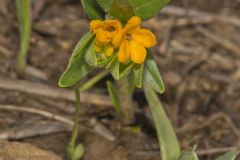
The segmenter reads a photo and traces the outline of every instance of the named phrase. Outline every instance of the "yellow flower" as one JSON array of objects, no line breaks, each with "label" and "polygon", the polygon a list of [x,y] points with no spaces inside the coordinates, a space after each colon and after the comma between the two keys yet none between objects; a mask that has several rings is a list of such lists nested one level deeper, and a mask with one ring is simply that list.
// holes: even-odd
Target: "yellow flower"
[{"label": "yellow flower", "polygon": [[114,52],[114,48],[112,44],[110,43],[106,44],[102,44],[97,41],[95,41],[95,43],[94,48],[97,53],[102,53],[102,52],[107,56],[112,56]]},{"label": "yellow flower", "polygon": [[90,30],[94,32],[96,35],[96,39],[99,43],[106,44],[111,42],[113,37],[114,37],[116,33],[121,27],[121,25],[119,21],[117,20],[106,20],[102,21],[98,20],[94,20],[90,22]]},{"label": "yellow flower", "polygon": [[119,62],[124,63],[128,62],[130,60],[135,63],[140,64],[141,64],[145,61],[147,52],[145,48],[150,48],[156,44],[156,38],[154,34],[149,30],[140,28],[141,20],[138,16],[133,16],[127,23],[124,28],[120,28],[114,36],[112,43],[113,44],[115,48],[119,48],[118,57]]},{"label": "yellow flower", "polygon": [[114,48],[111,42],[113,38],[119,29],[121,29],[121,23],[117,20],[106,20],[102,21],[98,20],[92,20],[90,24],[90,30],[94,32],[96,34],[95,51],[98,52],[103,52],[108,56],[112,56],[113,52],[114,52]]}]

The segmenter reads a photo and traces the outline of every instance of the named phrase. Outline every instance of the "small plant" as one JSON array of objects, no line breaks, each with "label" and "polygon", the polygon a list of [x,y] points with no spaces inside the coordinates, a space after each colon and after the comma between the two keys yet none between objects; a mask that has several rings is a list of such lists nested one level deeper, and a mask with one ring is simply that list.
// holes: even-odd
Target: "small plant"
[{"label": "small plant", "polygon": [[[79,90],[76,84],[80,80],[90,72],[96,68],[100,68],[104,71],[109,71],[118,84],[116,90],[116,85],[109,81],[107,83],[108,90],[117,114],[124,124],[131,124],[134,120],[134,114],[132,98],[133,91],[135,87],[140,88],[143,86],[154,120],[159,141],[162,160],[197,160],[198,158],[195,151],[185,151],[181,153],[177,137],[161,103],[158,98],[156,92],[160,93],[164,93],[164,85],[156,64],[153,57],[151,49],[156,43],[156,37],[150,30],[141,28],[141,21],[152,18],[168,3],[168,0],[87,0],[82,0],[83,7],[91,20],[90,25],[90,30],[78,43],[71,56],[68,67],[61,77],[59,83],[59,87],[70,87],[75,85],[75,91],[77,99],[75,119],[75,124],[69,150],[69,158],[75,160],[81,158],[74,155],[78,148],[77,146],[75,150],[75,143],[77,132],[76,126],[80,103]],[[239,152],[231,152],[217,159],[218,160],[234,160]],[[98,81],[94,81],[89,87]]]},{"label": "small plant", "polygon": [[29,45],[31,30],[31,0],[16,0],[16,5],[18,20],[19,24],[20,40],[20,49],[17,60],[17,67],[16,65],[17,72],[19,76],[23,76],[26,66],[27,52],[28,54]]},{"label": "small plant", "polygon": [[[69,63],[67,68],[60,78],[59,83],[59,87],[70,87],[74,86],[76,99],[76,109],[74,117],[74,124],[70,141],[67,153],[69,160],[80,160],[84,153],[84,148],[82,144],[76,144],[78,133],[78,124],[81,99],[80,94],[91,87],[105,76],[110,73],[115,80],[115,82],[108,81],[107,84],[108,91],[111,98],[117,115],[124,125],[128,125],[134,123],[134,104],[132,99],[132,95],[135,88],[144,88],[144,92],[150,107],[153,117],[159,142],[161,155],[161,160],[199,160],[195,150],[196,146],[192,151],[185,151],[181,152],[177,137],[160,101],[156,92],[161,94],[164,93],[164,85],[156,63],[154,60],[151,48],[156,44],[156,37],[150,30],[141,28],[141,22],[154,16],[167,4],[169,0],[81,0],[83,6],[85,11],[91,20],[89,27],[90,31],[83,36],[77,44],[70,58]],[[30,0],[16,0],[21,40],[21,44],[17,67],[18,73],[22,74],[26,65],[26,57],[28,49],[31,23],[30,8]],[[102,71],[94,77],[81,86],[79,86],[79,81],[95,69],[101,69]],[[235,160],[239,152],[229,152],[215,160]]]}]

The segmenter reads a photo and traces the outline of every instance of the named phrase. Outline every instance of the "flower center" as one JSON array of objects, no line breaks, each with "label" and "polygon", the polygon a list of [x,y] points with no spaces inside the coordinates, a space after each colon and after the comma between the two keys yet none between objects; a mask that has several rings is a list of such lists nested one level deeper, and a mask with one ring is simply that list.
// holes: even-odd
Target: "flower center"
[{"label": "flower center", "polygon": [[116,30],[115,27],[111,26],[107,28],[107,31],[112,32],[114,32]]},{"label": "flower center", "polygon": [[126,34],[126,40],[131,41],[132,39],[132,35],[130,34]]}]

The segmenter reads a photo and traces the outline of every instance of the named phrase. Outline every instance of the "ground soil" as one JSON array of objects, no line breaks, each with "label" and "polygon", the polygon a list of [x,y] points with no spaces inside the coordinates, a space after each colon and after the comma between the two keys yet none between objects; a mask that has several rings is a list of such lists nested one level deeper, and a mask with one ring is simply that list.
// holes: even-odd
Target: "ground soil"
[{"label": "ground soil", "polygon": [[[162,12],[150,21],[144,22],[144,26],[153,30],[158,38],[158,43],[154,49],[157,62],[166,86],[166,92],[160,96],[175,129],[183,149],[191,149],[196,144],[201,160],[211,160],[226,151],[240,148],[240,57],[240,0],[234,0],[185,0],[171,2],[169,6],[178,6],[185,12],[182,16],[174,12]],[[48,1],[39,11],[35,9],[33,29],[28,60],[28,66],[41,73],[37,76],[30,71],[22,78],[18,78],[14,68],[19,47],[19,38],[16,14],[13,0],[0,0],[0,77],[6,77],[10,79],[23,79],[27,81],[42,83],[52,87],[57,87],[59,77],[66,67],[74,46],[81,36],[88,31],[89,20],[85,14],[79,1],[71,0],[56,0]],[[84,160],[159,160],[159,148],[149,112],[146,101],[141,90],[137,90],[134,97],[141,111],[137,116],[136,125],[138,129],[134,130],[130,127],[123,127],[116,118],[112,108],[105,106],[99,106],[83,103],[81,115],[81,124],[91,128],[91,121],[97,121],[115,136],[116,140],[112,141],[94,132],[80,131],[79,142],[83,143],[86,149]],[[7,104],[30,107],[45,110],[71,119],[74,108],[74,103],[70,101],[39,96],[17,91],[0,88],[0,104]],[[12,129],[31,131],[31,127],[42,123],[49,128],[49,124],[62,125],[41,116],[15,111],[0,110],[0,134],[7,133]],[[65,158],[65,151],[71,134],[68,129],[60,129],[54,133],[39,135],[17,139],[18,141],[29,142],[44,149],[52,151]],[[112,77],[108,76],[94,87],[90,92],[107,95],[105,87],[105,80]],[[202,13],[210,13],[213,19],[206,21],[202,20]],[[188,10],[201,11],[198,18],[191,18],[191,14]],[[229,22],[228,18],[235,18],[236,23]],[[197,24],[190,21],[195,19],[200,20]],[[91,73],[86,79],[95,74]],[[181,24],[180,19],[186,23]],[[13,136],[10,140],[16,140]]]}]

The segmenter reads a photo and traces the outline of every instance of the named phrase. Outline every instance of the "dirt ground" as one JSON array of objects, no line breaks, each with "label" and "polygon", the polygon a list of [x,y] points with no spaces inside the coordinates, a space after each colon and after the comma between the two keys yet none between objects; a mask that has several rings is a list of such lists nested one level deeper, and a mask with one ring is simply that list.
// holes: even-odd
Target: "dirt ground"
[{"label": "dirt ground", "polygon": [[[223,153],[232,150],[240,150],[240,9],[240,0],[187,0],[179,1],[175,0],[168,5],[161,13],[151,20],[144,22],[144,26],[150,28],[157,34],[159,44],[155,46],[155,57],[164,80],[166,87],[166,92],[160,97],[173,124],[183,149],[191,149],[195,144],[201,160],[211,160]],[[0,134],[0,138],[32,143],[43,149],[52,151],[64,158],[67,144],[70,136],[69,127],[61,122],[52,120],[38,114],[16,111],[16,109],[6,110],[1,109],[7,105],[19,108],[24,107],[47,111],[68,119],[72,117],[74,109],[74,101],[70,98],[59,97],[60,94],[68,95],[72,93],[71,89],[61,92],[57,85],[59,77],[66,67],[69,58],[74,46],[81,36],[88,31],[89,20],[84,13],[80,3],[76,0],[56,0],[48,1],[41,7],[42,0],[36,1],[37,5],[33,8],[34,19],[26,77],[19,79],[14,68],[19,47],[19,39],[14,0],[1,0],[0,4]],[[83,143],[86,149],[84,160],[159,160],[159,148],[146,101],[143,97],[142,90],[137,90],[133,97],[140,107],[136,115],[136,130],[129,127],[123,127],[115,117],[113,108],[109,104],[105,84],[105,80],[112,78],[108,76],[88,92],[95,95],[96,100],[86,97],[83,101],[80,123],[84,129],[80,129],[79,142]],[[56,95],[50,94],[49,89],[56,91]],[[89,78],[97,72],[97,70],[85,79]],[[103,95],[106,101],[98,97]]]}]

